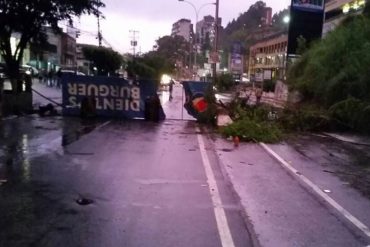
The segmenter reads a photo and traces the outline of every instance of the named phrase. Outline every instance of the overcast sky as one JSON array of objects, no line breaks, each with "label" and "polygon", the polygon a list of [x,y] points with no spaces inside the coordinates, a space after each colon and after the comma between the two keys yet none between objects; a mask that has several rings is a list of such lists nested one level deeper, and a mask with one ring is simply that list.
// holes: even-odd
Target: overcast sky
[{"label": "overcast sky", "polygon": [[[146,52],[152,49],[156,39],[163,36],[171,34],[172,24],[182,18],[190,19],[195,24],[195,9],[190,5],[184,2],[180,2],[177,0],[101,0],[107,5],[102,11],[105,17],[101,22],[102,33],[105,40],[116,50],[122,53],[132,52],[130,44],[133,35],[130,30],[139,31],[136,34],[138,43],[137,52]],[[222,25],[226,26],[232,19],[236,19],[240,14],[248,10],[250,6],[258,0],[219,0],[220,4],[219,9],[219,14],[222,19]],[[74,25],[81,29],[83,34],[78,40],[79,43],[99,44],[96,38],[97,28],[97,23],[96,18],[90,17],[83,17]],[[274,13],[286,8],[290,4],[290,0],[265,0],[267,6],[272,7]],[[206,15],[214,15],[215,11],[215,6],[210,4],[203,7],[199,13],[199,20]],[[189,0],[198,10],[203,4],[215,2],[212,0]]]}]

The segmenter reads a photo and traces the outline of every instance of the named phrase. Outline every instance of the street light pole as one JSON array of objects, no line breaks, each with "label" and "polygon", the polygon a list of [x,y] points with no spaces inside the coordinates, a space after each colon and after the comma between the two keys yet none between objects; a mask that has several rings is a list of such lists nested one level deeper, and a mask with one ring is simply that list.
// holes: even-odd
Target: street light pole
[{"label": "street light pole", "polygon": [[[216,0],[215,21],[214,26],[215,30],[214,47],[214,56],[218,55],[218,42],[219,30],[218,26],[219,12],[219,0]],[[213,81],[215,84],[216,80],[217,66],[217,61],[212,61],[214,62],[213,67]]]},{"label": "street light pole", "polygon": [[[216,3],[206,3],[202,5],[197,9],[195,5],[192,2],[184,0],[178,0],[178,1],[187,3],[188,4],[194,9],[196,18],[194,28],[194,35],[195,33],[193,40],[193,49],[195,44],[194,64],[195,68],[197,68],[197,54],[198,50],[197,41],[197,26],[199,14],[201,9],[208,5],[217,5],[218,0],[217,1]],[[216,12],[218,13],[218,9]]]}]

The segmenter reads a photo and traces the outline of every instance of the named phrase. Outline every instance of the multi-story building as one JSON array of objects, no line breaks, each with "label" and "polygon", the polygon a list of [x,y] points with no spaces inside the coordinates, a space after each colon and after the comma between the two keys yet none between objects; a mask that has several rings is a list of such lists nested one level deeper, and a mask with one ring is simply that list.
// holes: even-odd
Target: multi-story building
[{"label": "multi-story building", "polygon": [[61,67],[72,68],[76,67],[76,40],[75,36],[71,36],[70,34],[66,33],[62,33],[61,36],[61,43],[62,47],[61,52]]},{"label": "multi-story building", "polygon": [[[195,39],[197,45],[198,43],[200,47],[207,46],[212,46],[215,36],[215,30],[214,26],[215,22],[215,18],[213,16],[209,15],[202,18],[204,19],[196,23],[196,35]],[[218,20],[218,24],[219,30],[221,30],[221,26],[222,20],[220,17]]]},{"label": "multi-story building", "polygon": [[77,70],[82,72],[86,74],[87,75],[92,75],[93,73],[93,67],[92,69],[93,64],[92,62],[86,59],[83,53],[83,48],[86,47],[91,47],[94,45],[82,44],[76,44],[76,60]]},{"label": "multi-story building", "polygon": [[249,63],[248,74],[253,81],[253,77],[257,81],[269,80],[274,79],[283,79],[285,75],[286,69],[286,57],[288,38],[287,34],[285,32],[281,32],[265,38],[261,40],[257,43],[250,47]]},{"label": "multi-story building", "polygon": [[189,19],[180,19],[172,25],[172,31],[171,36],[181,36],[185,38],[188,42],[190,42],[193,36],[193,25]]},{"label": "multi-story building", "polygon": [[324,35],[334,29],[348,14],[357,13],[361,13],[366,4],[366,0],[327,0],[325,3],[325,20],[323,28],[323,35]]}]

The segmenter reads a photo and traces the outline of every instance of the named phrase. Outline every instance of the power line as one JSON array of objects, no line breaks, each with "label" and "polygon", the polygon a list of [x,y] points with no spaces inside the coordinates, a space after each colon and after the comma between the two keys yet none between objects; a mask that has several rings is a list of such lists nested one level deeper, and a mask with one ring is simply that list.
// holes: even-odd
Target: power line
[{"label": "power line", "polygon": [[[91,31],[83,30],[79,28],[64,24],[61,24],[61,25],[72,29],[76,31],[77,35],[84,34],[86,34],[95,37],[97,39],[99,39],[99,33],[97,34]],[[113,49],[115,48],[105,39],[101,33],[100,34],[100,39],[102,39],[98,42],[101,43],[100,45],[100,47],[103,42],[109,47]]]}]

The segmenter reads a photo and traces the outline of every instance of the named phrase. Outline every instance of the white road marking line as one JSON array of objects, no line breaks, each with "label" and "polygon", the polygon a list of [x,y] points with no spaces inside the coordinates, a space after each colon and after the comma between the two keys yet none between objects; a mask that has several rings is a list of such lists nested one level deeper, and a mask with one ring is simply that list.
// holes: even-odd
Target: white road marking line
[{"label": "white road marking line", "polygon": [[[223,209],[221,200],[219,192],[213,171],[210,164],[206,151],[203,139],[201,135],[197,134],[198,141],[199,145],[204,168],[206,174],[212,201],[214,208],[214,212],[217,224],[219,234],[221,242],[223,247],[235,247],[232,237],[224,209]],[[196,126],[196,130],[199,134],[200,129]]]},{"label": "white road marking line", "polygon": [[363,223],[345,209],[333,199],[321,190],[319,187],[293,167],[264,143],[260,143],[261,146],[277,160],[289,171],[295,176],[302,181],[308,186],[330,205],[334,208],[340,213],[356,227],[361,231],[368,237],[370,238],[370,229]]},{"label": "white road marking line", "polygon": [[107,125],[111,123],[110,119],[109,121],[107,121],[97,127],[96,126],[96,130],[98,130]]}]

